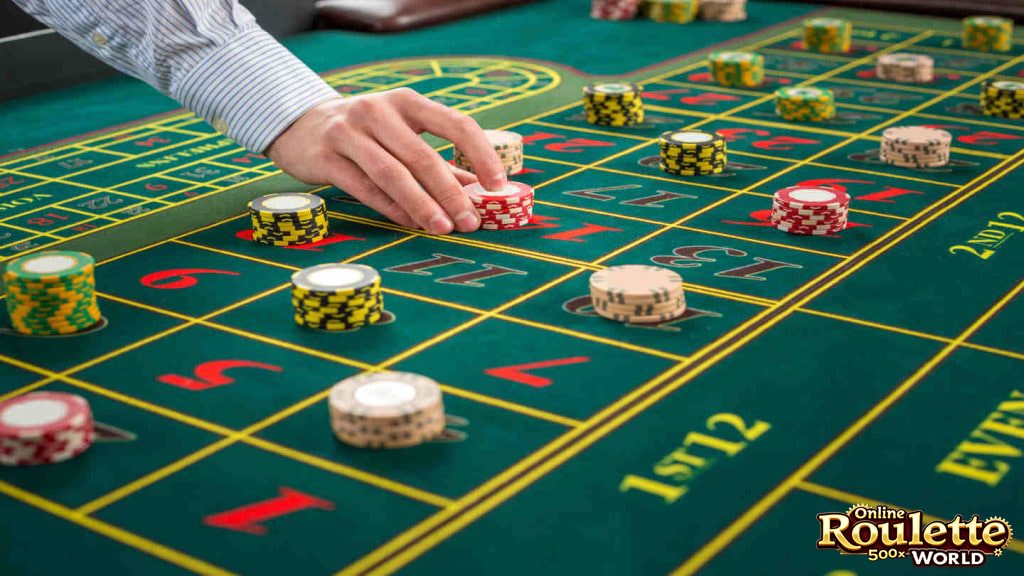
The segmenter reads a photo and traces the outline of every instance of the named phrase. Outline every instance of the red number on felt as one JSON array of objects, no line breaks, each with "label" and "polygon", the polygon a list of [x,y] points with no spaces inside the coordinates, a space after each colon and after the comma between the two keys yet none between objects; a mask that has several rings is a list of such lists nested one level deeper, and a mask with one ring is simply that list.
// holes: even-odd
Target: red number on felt
[{"label": "red number on felt", "polygon": [[156,183],[148,183],[144,186],[146,190],[153,191],[157,191],[155,192],[162,191],[169,189],[167,185]]},{"label": "red number on felt", "polygon": [[590,362],[590,358],[586,356],[577,356],[551,360],[487,369],[483,372],[488,375],[537,388],[548,386],[554,382],[550,378],[535,376],[527,371],[560,366]]},{"label": "red number on felt", "polygon": [[561,153],[582,153],[585,148],[596,147],[610,147],[616,145],[610,142],[584,138],[573,138],[564,142],[552,143],[545,145],[544,148],[549,151]]},{"label": "red number on felt", "polygon": [[726,141],[731,142],[746,139],[745,134],[750,134],[761,137],[768,137],[772,135],[770,131],[758,129],[738,128],[726,128],[717,130],[717,131]]},{"label": "red number on felt", "polygon": [[210,526],[258,535],[264,535],[268,530],[259,523],[278,517],[313,508],[324,510],[334,510],[334,503],[285,487],[280,487],[278,497],[205,517],[203,522]]},{"label": "red number on felt", "polygon": [[149,147],[151,148],[157,144],[166,144],[171,142],[169,139],[158,136],[153,136],[145,140],[140,140],[135,142],[134,144],[141,147]]},{"label": "red number on felt", "polygon": [[752,143],[755,148],[767,150],[780,150],[784,151],[793,149],[795,145],[809,145],[820,144],[820,141],[806,138],[787,136],[776,136],[767,140],[759,140]]},{"label": "red number on felt", "polygon": [[740,100],[740,97],[731,95],[712,93],[703,93],[698,95],[694,96],[680,98],[680,102],[688,105],[705,106],[713,106],[721,102],[734,102]]},{"label": "red number on felt", "polygon": [[17,179],[13,176],[7,176],[0,179],[0,189],[4,189],[10,186],[21,184],[26,181],[23,179]]},{"label": "red number on felt", "polygon": [[146,287],[158,289],[180,289],[189,288],[198,284],[199,280],[194,275],[209,274],[239,276],[239,273],[229,271],[213,269],[189,268],[185,269],[172,269],[151,273],[144,276],[140,279],[140,283]]},{"label": "red number on felt", "polygon": [[235,379],[223,374],[227,370],[238,368],[253,368],[275,372],[282,372],[283,368],[274,365],[251,361],[239,360],[219,360],[206,362],[199,365],[193,370],[194,378],[173,374],[166,374],[156,377],[159,382],[192,391],[202,391],[212,388],[234,383]]}]

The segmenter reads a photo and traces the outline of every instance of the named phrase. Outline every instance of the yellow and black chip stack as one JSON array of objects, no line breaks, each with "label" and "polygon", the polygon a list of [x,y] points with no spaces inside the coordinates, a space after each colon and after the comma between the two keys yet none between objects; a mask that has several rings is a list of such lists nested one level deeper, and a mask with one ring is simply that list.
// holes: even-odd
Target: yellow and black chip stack
[{"label": "yellow and black chip stack", "polygon": [[659,138],[661,162],[660,166],[663,171],[670,174],[688,176],[721,174],[726,166],[726,143],[722,135],[696,130],[677,130],[663,133]]},{"label": "yellow and black chip stack", "polygon": [[329,233],[328,220],[324,200],[317,195],[301,193],[283,193],[263,196],[253,200],[248,205],[252,226],[252,241],[274,246],[293,246],[314,243],[327,237]]},{"label": "yellow and black chip stack", "polygon": [[21,257],[9,262],[3,276],[7,307],[13,328],[23,334],[41,336],[65,335],[83,331],[96,325],[102,319],[95,293],[94,259],[89,255],[81,252],[67,251],[47,251]]},{"label": "yellow and black chip stack", "polygon": [[631,83],[611,82],[590,84],[584,87],[584,107],[588,122],[595,125],[614,126],[627,126],[641,124],[644,120],[644,112],[640,86]]},{"label": "yellow and black chip stack", "polygon": [[1014,119],[1024,118],[1024,82],[1009,80],[990,80],[985,82],[981,92],[980,102],[984,115]]},{"label": "yellow and black chip stack", "polygon": [[355,264],[330,263],[311,267],[296,272],[291,278],[292,287],[291,292],[295,314],[294,319],[299,326],[330,331],[347,330],[378,322],[383,315],[383,296],[380,273],[368,266]]}]

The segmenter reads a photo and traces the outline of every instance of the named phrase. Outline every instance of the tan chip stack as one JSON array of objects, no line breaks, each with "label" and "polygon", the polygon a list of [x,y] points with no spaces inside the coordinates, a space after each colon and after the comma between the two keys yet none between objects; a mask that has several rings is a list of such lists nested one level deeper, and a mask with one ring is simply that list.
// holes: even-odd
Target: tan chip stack
[{"label": "tan chip stack", "polygon": [[429,377],[407,372],[368,372],[342,380],[331,389],[328,399],[331,427],[336,437],[344,443],[361,448],[388,449],[416,446],[439,436],[445,430],[445,415],[440,385]]},{"label": "tan chip stack", "polygon": [[683,315],[687,311],[682,278],[676,273],[668,269],[646,265],[623,265],[610,267],[593,274],[589,282],[591,298],[594,312],[610,320],[631,323],[656,323],[670,321]]},{"label": "tan chip stack", "polygon": [[[524,165],[524,146],[522,136],[514,132],[503,130],[485,130],[484,132],[493,147],[498,154],[505,169],[506,174],[510,176],[522,172]],[[474,169],[468,159],[461,150],[455,148],[453,154],[453,161],[456,167],[475,173]]]}]

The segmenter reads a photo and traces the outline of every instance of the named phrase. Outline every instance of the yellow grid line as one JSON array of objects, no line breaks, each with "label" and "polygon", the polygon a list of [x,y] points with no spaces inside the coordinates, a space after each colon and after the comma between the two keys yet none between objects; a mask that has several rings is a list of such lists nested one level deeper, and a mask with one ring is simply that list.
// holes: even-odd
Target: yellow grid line
[{"label": "yellow grid line", "polygon": [[[491,486],[499,484],[507,477],[513,477],[518,471],[527,469],[531,462],[556,452],[566,440],[583,434],[588,425],[584,423],[529,456],[458,500],[456,504],[416,524],[340,572],[339,575],[363,573],[367,569],[381,563],[372,571],[388,573],[400,568],[498,504],[492,500],[485,502],[465,513],[461,511],[476,501],[477,495],[487,493]],[[736,197],[738,193],[726,197],[634,241],[594,261],[599,264],[644,243],[673,228]],[[690,364],[693,360],[680,364],[649,381],[591,418],[588,422],[594,421],[602,414],[615,410],[617,406],[647,389],[670,377],[678,370]],[[520,489],[542,474],[538,469],[549,470],[560,464],[559,457],[571,451],[567,451],[547,459],[533,471],[514,483]],[[845,67],[838,67],[807,82],[840,73],[847,67],[856,66],[858,61],[853,61]],[[599,164],[629,153],[646,144],[641,144],[594,163]],[[727,114],[739,109],[755,106],[769,99],[770,95],[721,114]],[[545,182],[537,188],[565,178],[591,166],[589,165]],[[911,39],[891,46],[887,51],[894,51],[918,39],[918,35]],[[580,273],[578,269],[553,282],[563,282]],[[512,305],[532,297],[533,293],[528,293],[512,301]],[[699,126],[716,118],[712,117],[695,123],[691,127]],[[391,549],[405,549],[391,556]],[[429,341],[423,347],[430,347]]]},{"label": "yellow grid line", "polygon": [[76,512],[60,504],[37,495],[0,480],[0,493],[73,524],[80,526],[103,536],[187,570],[209,576],[231,576],[233,573],[205,561],[196,558],[108,523]]},{"label": "yellow grid line", "polygon": [[796,470],[738,518],[732,522],[673,572],[673,574],[693,574],[704,566],[748,527],[788,494],[864,429],[871,424],[915,386],[937,366],[954,352],[960,345],[976,332],[997,312],[1024,289],[1024,280],[1000,299],[958,336],[904,381]]}]

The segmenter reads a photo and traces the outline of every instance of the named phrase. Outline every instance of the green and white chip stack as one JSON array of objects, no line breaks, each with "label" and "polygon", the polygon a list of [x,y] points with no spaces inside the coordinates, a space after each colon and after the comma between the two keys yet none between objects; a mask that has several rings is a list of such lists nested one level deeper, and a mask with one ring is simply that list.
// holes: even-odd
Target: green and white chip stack
[{"label": "green and white chip stack", "polygon": [[965,49],[989,52],[1007,52],[1012,48],[1013,28],[1013,23],[1011,19],[995,16],[972,16],[963,19],[962,38],[962,44]]},{"label": "green and white chip stack", "polygon": [[13,328],[20,333],[28,335],[49,336],[72,334],[95,326],[102,319],[96,297],[94,269],[96,264],[89,254],[71,251],[48,251],[24,256],[11,261],[7,266],[3,276],[5,287],[7,307]]},{"label": "green and white chip stack", "polygon": [[699,11],[699,0],[644,0],[640,6],[640,13],[647,18],[657,22],[662,22],[682,24],[689,23],[696,19]]},{"label": "green and white chip stack", "polygon": [[817,122],[829,120],[835,116],[835,104],[832,90],[809,86],[807,87],[784,87],[775,91],[776,112],[782,118],[789,121],[812,122]]},{"label": "green and white chip stack", "polygon": [[761,86],[764,81],[764,57],[757,53],[724,51],[725,52],[714,52],[709,55],[709,70],[713,78],[719,85],[727,87],[752,88]]},{"label": "green and white chip stack", "polygon": [[347,330],[378,322],[383,315],[383,296],[380,273],[368,266],[355,264],[329,263],[302,269],[291,276],[291,291],[295,323],[303,327],[331,331]]},{"label": "green and white chip stack", "polygon": [[821,53],[844,53],[849,52],[851,47],[852,25],[850,21],[836,18],[813,18],[804,21],[804,45],[806,50]]}]

